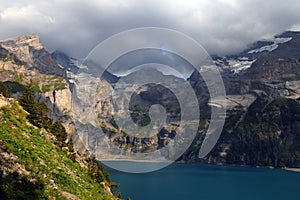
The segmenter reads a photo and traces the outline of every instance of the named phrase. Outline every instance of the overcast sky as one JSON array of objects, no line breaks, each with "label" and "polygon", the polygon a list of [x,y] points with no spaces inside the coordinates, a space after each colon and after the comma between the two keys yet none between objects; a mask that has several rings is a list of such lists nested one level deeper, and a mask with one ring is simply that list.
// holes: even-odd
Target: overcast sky
[{"label": "overcast sky", "polygon": [[0,0],[0,39],[4,39],[30,33],[35,33],[39,35],[42,42],[50,52],[57,49],[77,58],[84,58],[95,45],[112,35],[128,29],[149,26],[170,28],[185,33],[203,45],[210,54],[226,54],[233,53],[242,49],[248,44],[259,39],[268,37],[286,30],[300,30],[300,0],[294,0],[89,0],[85,1],[79,0]]}]

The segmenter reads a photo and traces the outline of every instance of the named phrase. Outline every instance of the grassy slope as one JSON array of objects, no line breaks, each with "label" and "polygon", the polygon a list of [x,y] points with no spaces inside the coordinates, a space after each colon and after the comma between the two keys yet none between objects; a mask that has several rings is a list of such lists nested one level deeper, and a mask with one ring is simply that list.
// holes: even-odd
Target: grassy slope
[{"label": "grassy slope", "polygon": [[[0,108],[0,147],[9,153],[13,154],[18,157],[15,162],[19,163],[19,166],[25,166],[22,170],[26,172],[22,174],[15,173],[15,175],[20,176],[27,184],[31,184],[36,190],[34,194],[22,190],[19,186],[14,188],[15,184],[10,183],[6,180],[1,178],[0,193],[6,192],[9,194],[10,190],[12,196],[6,198],[11,198],[15,199],[14,195],[20,196],[29,199],[33,197],[41,199],[65,199],[60,193],[64,191],[74,195],[82,199],[114,199],[114,197],[106,193],[101,185],[101,184],[95,182],[88,174],[87,170],[79,165],[79,163],[72,161],[67,154],[67,153],[56,146],[48,139],[49,134],[34,127],[27,122],[26,118],[26,114],[18,104],[18,103],[12,100],[9,105]],[[6,164],[4,163],[0,163],[2,167]]]}]

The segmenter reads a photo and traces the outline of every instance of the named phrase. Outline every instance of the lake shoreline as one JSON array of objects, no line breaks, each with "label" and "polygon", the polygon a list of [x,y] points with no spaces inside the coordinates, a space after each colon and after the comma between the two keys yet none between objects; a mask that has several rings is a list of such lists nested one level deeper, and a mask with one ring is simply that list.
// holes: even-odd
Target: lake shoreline
[{"label": "lake shoreline", "polygon": [[103,162],[136,162],[151,163],[170,163],[170,164],[174,162],[167,161],[157,160],[139,160],[123,159],[102,159],[98,161]]},{"label": "lake shoreline", "polygon": [[300,168],[288,168],[286,167],[281,169],[288,171],[296,172],[300,173]]},{"label": "lake shoreline", "polygon": [[278,168],[271,166],[257,166],[239,165],[234,165],[220,164],[222,163],[216,164],[203,163],[191,162],[186,162],[178,161],[174,162],[157,160],[140,160],[122,159],[108,159],[106,160],[100,160],[100,162],[134,162],[139,163],[137,162],[152,163],[168,163],[173,164],[171,163],[182,164],[191,164],[208,165],[216,166],[241,167],[249,167],[258,168],[275,169],[281,169],[287,171],[296,172],[300,173],[300,168],[290,168],[286,167]]}]

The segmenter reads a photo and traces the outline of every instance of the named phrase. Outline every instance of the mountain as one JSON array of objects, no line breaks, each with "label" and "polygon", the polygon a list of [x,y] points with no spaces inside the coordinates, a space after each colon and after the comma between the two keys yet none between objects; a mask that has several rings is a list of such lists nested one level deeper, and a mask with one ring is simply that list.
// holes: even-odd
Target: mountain
[{"label": "mountain", "polygon": [[[300,45],[299,40],[300,36],[300,32],[286,32],[274,38],[285,42],[273,47],[274,43],[267,43],[267,46],[261,46],[261,42],[254,44],[256,50],[247,50],[234,57],[246,56],[255,52],[257,53],[255,59],[251,65],[238,73],[236,72],[233,76],[228,73],[231,69],[223,66],[224,70],[222,73],[227,93],[227,116],[224,128],[221,137],[213,151],[206,158],[201,160],[197,156],[199,149],[198,143],[202,142],[200,137],[182,157],[183,160],[190,162],[203,162],[244,165],[261,166],[288,167],[300,167],[299,129],[300,119],[300,80],[299,71]],[[201,79],[193,74],[191,80],[199,85]],[[199,86],[196,85],[196,90],[199,91]]]},{"label": "mountain", "polygon": [[[201,114],[201,120],[197,135],[192,145],[179,160],[186,162],[195,162],[283,167],[299,167],[299,132],[299,100],[300,94],[299,63],[300,55],[299,32],[293,32],[289,31],[278,35],[271,39],[256,42],[240,53],[223,57],[212,56],[214,62],[220,69],[227,95],[226,104],[227,115],[224,128],[221,137],[213,151],[205,159],[199,159],[198,154],[205,135],[205,131],[209,122],[210,110],[215,104],[211,103],[207,88],[199,73],[195,72],[187,79],[197,95]],[[111,149],[115,145],[127,152],[151,152],[162,148],[174,138],[176,131],[166,128],[148,138],[141,138],[135,137],[121,130],[116,123],[112,110],[113,103],[110,95],[113,90],[120,89],[126,89],[126,83],[120,85],[119,82],[130,81],[139,78],[139,74],[135,73],[120,77],[106,71],[101,79],[89,75],[89,71],[84,68],[82,62],[68,56],[58,51],[49,54],[39,43],[35,36],[30,35],[14,39],[5,40],[0,43],[1,53],[0,67],[2,66],[1,78],[6,85],[10,82],[26,85],[32,79],[36,87],[36,100],[40,102],[44,101],[50,110],[51,117],[62,122],[73,141],[75,150],[88,154],[95,154],[96,147],[99,154],[105,155],[105,150],[100,147]],[[131,117],[141,125],[146,125],[150,122],[148,113],[150,105],[169,102],[173,105],[177,103],[167,89],[153,85],[148,85],[139,89],[132,98],[136,101],[131,106]],[[78,123],[73,125],[76,118],[82,120],[96,120],[106,135],[100,137],[96,134],[90,132],[94,128]],[[76,100],[74,103],[74,95],[81,99],[86,106],[78,108]],[[169,109],[170,113],[166,116],[178,117],[178,110]],[[170,74],[167,79],[177,82],[185,81]],[[92,97],[87,96],[92,90],[96,94]],[[161,76],[149,71],[152,77]],[[16,84],[14,92],[21,88]],[[47,56],[50,64],[46,67]],[[85,72],[85,76],[78,75],[82,72]],[[224,105],[217,102],[218,107]],[[143,105],[141,108],[137,104]],[[24,54],[28,56],[20,56]],[[168,154],[172,152],[164,152]]]},{"label": "mountain", "polygon": [[[201,126],[193,144],[179,160],[187,162],[224,163],[230,164],[270,166],[281,167],[299,167],[299,130],[298,126],[299,120],[299,110],[295,109],[299,105],[300,87],[298,72],[299,54],[299,32],[293,32],[289,31],[275,36],[271,39],[256,42],[240,53],[223,57],[213,56],[214,63],[220,68],[227,94],[226,102],[227,116],[224,130],[218,143],[210,155],[203,159],[198,159],[198,153],[203,140],[206,126],[205,121],[209,120],[210,110],[209,93],[202,78],[195,71],[188,80],[198,96],[201,113]],[[104,116],[109,118],[104,119],[105,127],[102,127],[107,134],[110,141],[120,147],[133,152],[146,152],[161,148],[163,144],[173,137],[175,133],[170,132],[165,129],[152,138],[136,138],[123,133],[117,135],[120,131],[111,119],[111,111],[109,98],[104,98],[103,92],[113,90],[114,83],[109,82],[112,88],[105,84],[98,88],[100,103],[95,102],[99,117]],[[149,87],[143,88],[143,92],[137,96],[141,105],[150,105],[155,104],[162,94],[167,94],[167,90]],[[136,120],[140,123],[147,121],[147,115],[139,114]],[[129,80],[136,79],[133,74],[122,77],[120,80]],[[283,119],[288,119],[288,123],[283,122]],[[147,113],[147,111],[139,111],[138,113]]]},{"label": "mountain", "polygon": [[[201,112],[201,125],[198,130],[198,134],[193,144],[179,160],[187,162],[224,163],[230,164],[284,167],[299,167],[299,144],[298,136],[299,110],[295,109],[299,105],[300,86],[298,72],[298,53],[300,47],[298,43],[299,32],[287,32],[276,36],[272,39],[257,42],[241,53],[224,57],[221,62],[219,57],[213,57],[214,61],[221,70],[227,94],[226,101],[227,116],[224,129],[219,142],[210,155],[203,159],[198,158],[199,150],[204,138],[211,107],[209,93],[204,82],[199,73],[194,72],[188,80],[197,94]],[[114,105],[108,97],[101,103],[96,102],[90,106],[100,108],[101,104],[106,106],[106,119],[102,119],[102,128],[107,135],[109,141],[129,152],[150,152],[161,148],[173,138],[176,132],[164,129],[151,138],[138,138],[131,136],[119,129],[111,114],[112,110],[107,105]],[[134,95],[134,103],[139,105],[140,110],[132,109],[134,120],[141,125],[149,122],[148,109],[150,105],[157,104],[159,99],[173,99],[166,89],[148,86]],[[160,76],[149,70],[146,74],[138,74],[134,72],[132,74],[120,77],[119,81],[124,81],[123,88],[129,87],[125,83],[142,78],[146,81]],[[111,89],[101,88],[96,89],[99,91],[116,89],[113,83]],[[173,82],[180,82],[180,79],[170,76]],[[104,116],[99,109],[97,112],[99,117]],[[283,119],[289,119],[288,124],[282,122]],[[117,105],[122,111],[122,104]],[[175,102],[169,101],[174,106]],[[97,141],[104,139],[93,139]],[[259,155],[258,158],[252,155]],[[257,143],[261,146],[256,147]],[[236,150],[241,147],[240,151]],[[272,116],[276,113],[276,117]]]}]

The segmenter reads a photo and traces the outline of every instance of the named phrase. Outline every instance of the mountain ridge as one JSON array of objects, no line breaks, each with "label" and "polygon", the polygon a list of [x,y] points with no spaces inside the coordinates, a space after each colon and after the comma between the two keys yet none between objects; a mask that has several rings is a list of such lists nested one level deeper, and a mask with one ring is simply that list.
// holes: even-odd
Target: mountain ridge
[{"label": "mountain ridge", "polygon": [[32,34],[28,35],[22,36],[16,38],[4,40],[0,40],[0,57],[4,59],[10,59],[15,62],[24,65],[27,70],[35,69],[40,72],[45,74],[63,76],[64,72],[62,68],[54,61],[51,56],[42,45],[39,41],[39,36]]}]

